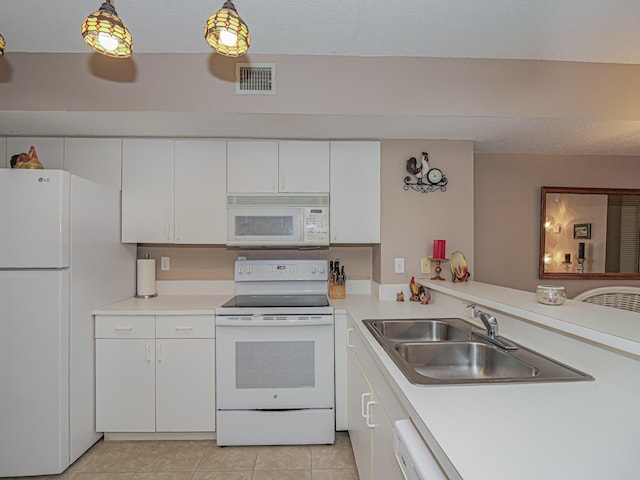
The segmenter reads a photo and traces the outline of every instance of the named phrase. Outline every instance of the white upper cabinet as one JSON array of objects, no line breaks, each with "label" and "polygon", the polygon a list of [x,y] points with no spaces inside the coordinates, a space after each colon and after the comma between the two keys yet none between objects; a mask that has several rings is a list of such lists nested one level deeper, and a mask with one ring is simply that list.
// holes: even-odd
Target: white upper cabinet
[{"label": "white upper cabinet", "polygon": [[118,138],[64,138],[64,170],[90,180],[110,187],[116,190],[121,190],[121,174],[122,140]]},{"label": "white upper cabinet", "polygon": [[329,189],[329,142],[325,141],[229,141],[227,161],[227,189],[229,193],[327,193]]},{"label": "white upper cabinet", "polygon": [[332,141],[330,148],[330,229],[331,243],[380,243],[380,143],[376,141]]},{"label": "white upper cabinet", "polygon": [[123,144],[123,186],[122,241],[134,243],[162,243],[223,244],[226,240],[225,182],[226,176],[226,146],[224,141],[190,140],[124,139]]},{"label": "white upper cabinet", "polygon": [[176,140],[175,145],[175,222],[176,226],[175,243],[225,244],[226,240],[226,141],[192,140]]},{"label": "white upper cabinet", "polygon": [[227,191],[231,193],[271,193],[278,192],[278,141],[227,141]]},{"label": "white upper cabinet", "polygon": [[9,162],[11,157],[16,154],[28,153],[30,147],[34,145],[39,160],[45,169],[63,169],[64,161],[64,142],[63,138],[44,137],[11,137],[7,139],[7,162]]},{"label": "white upper cabinet", "polygon": [[325,193],[329,192],[329,141],[279,141],[279,192],[312,192]]},{"label": "white upper cabinet", "polygon": [[174,243],[174,141],[159,139],[123,139],[122,208],[122,243]]}]

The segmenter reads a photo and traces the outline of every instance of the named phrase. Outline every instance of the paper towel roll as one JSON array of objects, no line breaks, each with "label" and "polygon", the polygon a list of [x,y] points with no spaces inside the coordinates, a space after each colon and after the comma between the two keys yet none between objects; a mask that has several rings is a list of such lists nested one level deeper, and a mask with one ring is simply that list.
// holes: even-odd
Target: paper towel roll
[{"label": "paper towel roll", "polygon": [[153,297],[157,295],[156,290],[155,259],[137,259],[137,297],[144,298]]}]

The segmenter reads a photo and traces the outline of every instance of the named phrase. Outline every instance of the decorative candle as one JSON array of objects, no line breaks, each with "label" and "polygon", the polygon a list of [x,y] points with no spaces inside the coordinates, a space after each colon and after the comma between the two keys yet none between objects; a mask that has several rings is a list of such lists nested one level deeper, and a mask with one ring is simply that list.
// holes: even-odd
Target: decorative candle
[{"label": "decorative candle", "polygon": [[438,259],[443,259],[445,258],[446,246],[446,241],[444,240],[434,240],[433,249],[433,258]]},{"label": "decorative candle", "polygon": [[569,253],[565,253],[565,263],[571,263],[571,254]]},{"label": "decorative candle", "polygon": [[578,258],[583,259],[585,258],[585,243],[583,242],[579,242]]}]

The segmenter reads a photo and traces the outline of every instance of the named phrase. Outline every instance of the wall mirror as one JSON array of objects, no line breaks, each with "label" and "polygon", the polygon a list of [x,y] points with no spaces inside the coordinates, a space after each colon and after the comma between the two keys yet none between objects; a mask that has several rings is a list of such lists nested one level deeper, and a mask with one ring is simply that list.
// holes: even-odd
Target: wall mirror
[{"label": "wall mirror", "polygon": [[578,279],[640,279],[640,189],[573,188],[569,187],[541,187],[540,241],[539,278]]}]

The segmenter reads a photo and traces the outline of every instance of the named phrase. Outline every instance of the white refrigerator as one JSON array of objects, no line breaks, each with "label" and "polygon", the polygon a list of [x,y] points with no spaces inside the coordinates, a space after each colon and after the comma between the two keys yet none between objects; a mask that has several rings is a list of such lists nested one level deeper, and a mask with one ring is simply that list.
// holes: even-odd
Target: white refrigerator
[{"label": "white refrigerator", "polygon": [[120,244],[120,192],[59,170],[30,170],[0,169],[0,477],[56,474],[62,472],[101,437],[95,430],[94,322],[91,312],[92,308],[133,296],[135,292],[136,246]]}]

